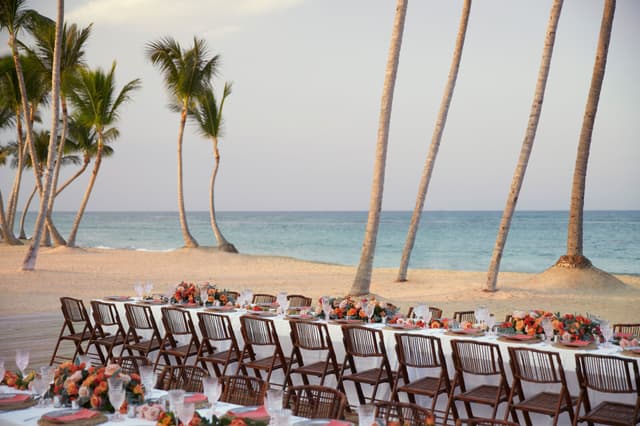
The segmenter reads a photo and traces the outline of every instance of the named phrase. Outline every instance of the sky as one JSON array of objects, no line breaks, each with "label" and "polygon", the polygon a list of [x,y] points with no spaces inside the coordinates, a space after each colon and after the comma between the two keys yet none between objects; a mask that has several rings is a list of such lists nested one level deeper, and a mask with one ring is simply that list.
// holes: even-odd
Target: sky
[{"label": "sky", "polygon": [[[225,135],[220,139],[221,163],[216,189],[216,209],[223,211],[252,210],[368,210],[381,94],[395,8],[394,0],[66,0],[66,21],[94,27],[87,48],[88,66],[107,68],[115,61],[118,88],[134,78],[142,79],[142,87],[124,107],[117,125],[121,137],[111,144],[116,153],[103,162],[87,210],[176,211],[177,207],[176,153],[179,115],[167,108],[169,99],[161,76],[145,56],[145,44],[166,36],[174,37],[187,49],[195,36],[206,40],[210,53],[221,55],[220,72],[214,83],[219,94],[225,81],[233,82],[233,92],[225,105]],[[552,1],[474,1],[457,82],[425,206],[429,210],[503,210],[527,125]],[[452,57],[463,1],[409,1],[392,113],[383,204],[383,210],[412,210]],[[566,0],[561,14],[541,119],[518,205],[519,210],[568,210],[578,140],[591,78],[603,6],[602,0]],[[640,61],[640,1],[618,0],[606,72],[593,134],[584,208],[640,210],[640,122],[638,112]],[[186,210],[208,210],[208,186],[213,163],[212,144],[188,124],[184,138],[184,185]],[[89,177],[89,172],[56,199],[56,210],[76,211]],[[28,0],[27,6],[54,18],[54,0]],[[1,167],[0,185],[5,201],[13,180],[14,170]],[[0,34],[0,54],[7,54],[7,32]],[[16,138],[12,133],[0,133],[0,144]],[[25,179],[25,189],[33,186],[32,172]],[[73,167],[66,168],[62,178],[75,172]],[[28,194],[24,189],[20,207]]]}]

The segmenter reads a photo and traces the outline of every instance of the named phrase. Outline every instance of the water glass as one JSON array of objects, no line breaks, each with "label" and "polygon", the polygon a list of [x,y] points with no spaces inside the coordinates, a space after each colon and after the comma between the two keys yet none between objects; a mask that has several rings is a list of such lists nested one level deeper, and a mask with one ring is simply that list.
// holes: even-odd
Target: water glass
[{"label": "water glass", "polygon": [[215,407],[217,402],[221,395],[222,391],[222,386],[216,377],[211,376],[203,378],[203,390],[210,404],[210,417],[212,417],[215,411]]},{"label": "water glass", "polygon": [[[6,371],[5,369],[4,360],[2,359],[0,359],[0,383],[3,379],[4,381],[4,376]],[[0,390],[0,393],[3,393],[3,390]]]},{"label": "water glass", "polygon": [[113,415],[110,420],[115,422],[124,421],[125,417],[120,414],[120,409],[125,399],[125,394],[124,381],[120,379],[110,378],[108,381],[109,386],[108,389],[108,394],[109,400],[115,411]]},{"label": "water glass", "polygon": [[269,389],[266,393],[265,403],[265,407],[269,414],[273,421],[275,411],[283,408],[283,391],[279,389]]},{"label": "water glass", "polygon": [[274,410],[272,417],[272,424],[276,426],[288,426],[292,423],[290,423],[292,412],[290,409],[281,409]]},{"label": "water glass", "polygon": [[184,404],[184,398],[186,391],[179,389],[168,390],[169,401],[170,403],[170,411],[177,412],[179,407]]},{"label": "water glass", "polygon": [[26,369],[29,363],[30,352],[27,350],[16,350],[16,360],[15,358],[16,365],[21,372],[23,377],[26,375]]},{"label": "water glass", "polygon": [[137,283],[134,284],[134,291],[136,295],[136,297],[141,301],[144,295],[144,288],[142,284],[137,282]]},{"label": "water glass", "polygon": [[46,378],[40,377],[36,377],[32,382],[31,388],[35,396],[40,398],[37,405],[39,407],[46,407],[45,398],[46,393],[49,389],[49,383]]},{"label": "water glass", "polygon": [[154,367],[150,365],[140,366],[139,369],[141,381],[143,386],[146,397],[149,398],[152,396],[156,381],[156,374],[154,370]]},{"label": "water glass", "polygon": [[195,411],[195,402],[185,402],[183,399],[183,402],[178,408],[175,413],[179,419],[184,425],[188,425],[191,421],[194,415]]},{"label": "water glass", "polygon": [[144,295],[149,296],[151,296],[153,289],[153,283],[149,281],[148,282],[144,284]]},{"label": "water glass", "polygon": [[360,405],[357,409],[359,422],[359,426],[372,426],[375,420],[375,406],[371,404],[366,404],[364,405]]}]

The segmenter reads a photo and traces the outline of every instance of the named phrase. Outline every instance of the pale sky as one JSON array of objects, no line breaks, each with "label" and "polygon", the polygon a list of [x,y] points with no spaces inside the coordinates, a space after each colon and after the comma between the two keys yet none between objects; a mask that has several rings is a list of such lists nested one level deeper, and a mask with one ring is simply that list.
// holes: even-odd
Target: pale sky
[{"label": "pale sky", "polygon": [[[395,5],[391,0],[70,0],[66,2],[66,20],[84,25],[94,22],[87,55],[90,67],[108,67],[115,59],[118,88],[133,78],[141,77],[143,87],[123,110],[118,125],[122,136],[112,144],[116,154],[103,162],[88,210],[176,210],[176,149],[179,115],[167,109],[168,98],[160,74],[145,57],[145,43],[170,35],[189,48],[194,35],[205,39],[212,53],[222,55],[218,91],[225,81],[232,81],[235,89],[225,106],[226,132],[220,143],[222,160],[216,191],[216,208],[222,210],[368,210],[381,93]],[[425,208],[439,210],[502,210],[525,132],[536,81],[551,1],[484,0],[473,3],[459,76]],[[463,0],[447,1],[411,0],[408,9],[392,115],[383,208],[387,210],[412,210],[420,177],[450,65]],[[577,145],[593,66],[603,0],[566,0],[562,11],[541,120],[518,206],[519,210],[567,210]],[[618,0],[605,78],[594,130],[587,180],[585,209],[640,209],[640,122],[638,113],[640,62],[640,1]],[[184,139],[185,201],[187,210],[208,210],[208,180],[213,162],[211,144],[188,126]],[[88,173],[55,201],[57,210],[76,211],[88,180]],[[51,0],[30,0],[26,5],[54,18],[55,2]],[[0,167],[0,188],[6,201],[15,170]],[[1,54],[7,53],[5,32],[0,36]],[[30,189],[33,179],[29,170],[25,187]],[[16,136],[2,132],[2,143]]]}]

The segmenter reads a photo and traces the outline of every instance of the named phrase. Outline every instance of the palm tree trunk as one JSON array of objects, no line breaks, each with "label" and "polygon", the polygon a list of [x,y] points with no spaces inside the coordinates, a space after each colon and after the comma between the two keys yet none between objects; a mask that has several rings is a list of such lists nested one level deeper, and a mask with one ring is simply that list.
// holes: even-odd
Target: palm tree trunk
[{"label": "palm tree trunk", "polygon": [[83,163],[82,167],[61,186],[60,187],[56,189],[55,195],[57,196],[68,186],[78,177],[86,170],[90,161],[90,157],[89,156],[85,154]]},{"label": "palm tree trunk", "polygon": [[414,245],[419,224],[424,206],[425,200],[440,144],[453,94],[461,60],[462,51],[464,44],[468,22],[471,4],[471,0],[465,0],[462,11],[453,58],[447,82],[441,103],[439,112],[431,142],[430,149],[423,169],[417,197],[400,263],[398,274],[396,281],[401,282],[407,281],[407,271],[412,250]]},{"label": "palm tree trunk", "polygon": [[13,235],[14,228],[21,183],[23,170],[24,170],[24,161],[26,153],[25,149],[26,147],[22,135],[22,121],[20,117],[20,112],[18,111],[16,115],[16,122],[18,150],[17,152],[18,156],[18,163],[11,194],[7,208],[7,225]]},{"label": "palm tree trunk", "polygon": [[[50,137],[44,183],[41,193],[39,213],[37,217],[31,244],[28,249],[22,265],[22,270],[26,271],[30,271],[34,269],[39,249],[45,222],[47,219],[47,210],[49,199],[52,195],[53,165],[56,156],[57,140],[57,132],[59,111],[60,71],[61,49],[62,29],[64,18],[64,0],[58,0],[57,14],[55,36],[55,46],[52,71],[52,116]],[[32,160],[35,169],[35,161],[36,157],[32,155]],[[53,229],[51,222],[47,221],[51,229]]]},{"label": "palm tree trunk", "polygon": [[16,239],[12,232],[9,232],[8,225],[5,214],[4,205],[2,195],[0,190],[0,235],[2,236],[2,240],[5,244],[12,245],[18,245],[23,244],[17,239]]},{"label": "palm tree trunk", "polygon": [[179,215],[182,233],[185,245],[185,247],[192,248],[198,247],[198,243],[190,233],[188,227],[184,206],[183,185],[182,156],[182,147],[184,128],[186,123],[187,113],[187,105],[185,101],[182,112],[181,117],[178,139],[177,151],[178,167],[178,201]]},{"label": "palm tree trunk", "polygon": [[[62,127],[60,137],[60,142],[58,146],[58,150],[56,159],[52,185],[52,194],[49,200],[47,211],[49,222],[53,225],[52,214],[57,193],[57,185],[64,151],[68,121],[68,112],[65,96],[60,96],[60,100],[62,112]],[[66,245],[66,242],[62,236],[55,227],[49,227],[50,235],[53,241],[53,246],[59,246]]]},{"label": "palm tree trunk", "polygon": [[218,147],[218,138],[213,138],[213,145],[215,161],[211,177],[210,184],[210,219],[213,232],[216,239],[219,250],[227,252],[236,253],[238,252],[234,245],[228,242],[223,235],[218,227],[215,215],[214,196],[214,190],[217,173],[219,168],[220,158]]},{"label": "palm tree trunk", "polygon": [[98,147],[92,173],[86,190],[80,206],[74,220],[70,234],[67,240],[67,247],[76,247],[76,238],[79,226],[89,199],[100,168],[103,149],[103,140],[102,133],[98,132]]},{"label": "palm tree trunk", "polygon": [[21,215],[20,224],[20,231],[19,238],[22,239],[27,239],[26,234],[24,228],[25,219],[34,196],[35,196],[37,189],[35,185],[26,203],[22,213]]},{"label": "palm tree trunk", "polygon": [[502,256],[513,216],[528,164],[529,159],[533,146],[541,113],[555,40],[557,27],[563,4],[563,0],[555,0],[551,10],[544,45],[537,83],[532,104],[528,123],[518,162],[513,177],[505,208],[501,220],[485,284],[483,291],[496,291],[497,280]]},{"label": "palm tree trunk", "polygon": [[616,3],[616,0],[606,0],[603,13],[596,56],[587,103],[583,120],[573,178],[571,201],[569,216],[567,246],[567,252],[565,256],[561,256],[555,265],[574,268],[583,268],[591,266],[591,262],[583,255],[583,215],[587,168],[594,124],[604,77]]},{"label": "palm tree trunk", "polygon": [[395,15],[382,95],[376,149],[370,204],[368,217],[362,249],[361,256],[354,281],[349,294],[360,295],[369,293],[373,263],[381,210],[384,184],[385,169],[389,129],[395,83],[408,0],[397,0]]}]

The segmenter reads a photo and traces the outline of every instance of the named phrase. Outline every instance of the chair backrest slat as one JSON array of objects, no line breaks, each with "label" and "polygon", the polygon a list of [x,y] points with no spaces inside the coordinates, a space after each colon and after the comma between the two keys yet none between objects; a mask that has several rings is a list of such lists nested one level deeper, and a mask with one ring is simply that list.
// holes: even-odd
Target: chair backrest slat
[{"label": "chair backrest slat", "polygon": [[637,360],[605,355],[585,354],[576,354],[576,363],[578,376],[581,386],[600,392],[611,393],[636,393],[640,398],[640,378]]}]

